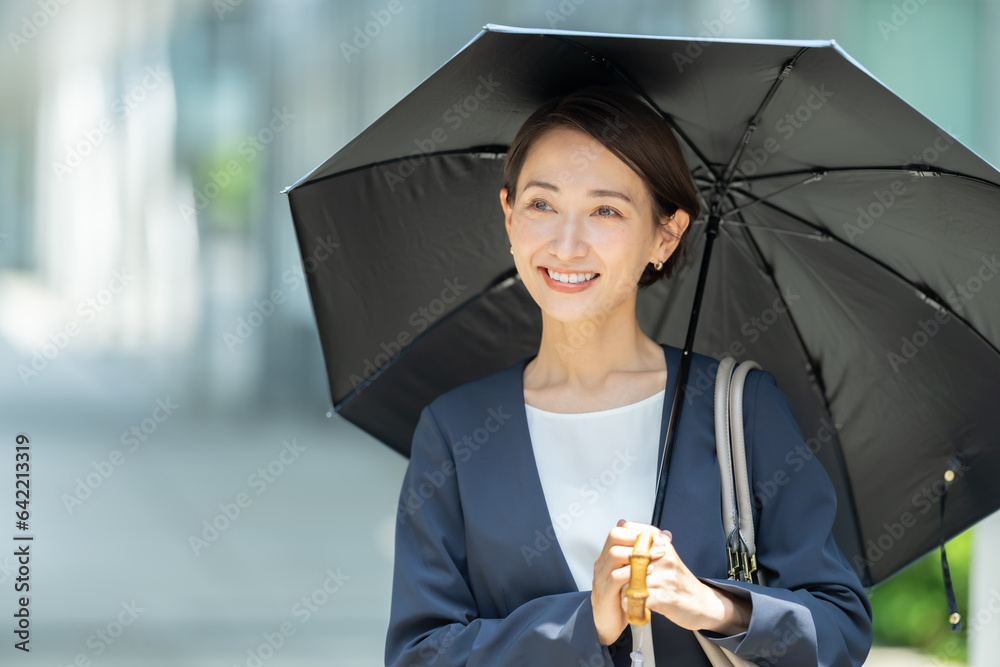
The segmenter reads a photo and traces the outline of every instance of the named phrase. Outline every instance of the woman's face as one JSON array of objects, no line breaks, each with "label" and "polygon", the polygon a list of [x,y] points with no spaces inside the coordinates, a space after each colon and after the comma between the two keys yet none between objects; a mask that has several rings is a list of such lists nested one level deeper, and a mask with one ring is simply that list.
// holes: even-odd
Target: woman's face
[{"label": "woman's face", "polygon": [[[678,241],[653,221],[652,204],[648,190],[638,175],[598,141],[580,130],[560,127],[546,132],[530,148],[517,181],[515,202],[506,204],[507,188],[500,190],[507,231],[513,249],[515,265],[529,293],[544,312],[561,321],[580,321],[611,312],[620,304],[635,297],[638,282],[647,263],[668,260]],[[679,208],[670,223],[673,232],[679,236],[687,224],[687,214]],[[550,271],[562,274],[561,280],[551,275]]]}]

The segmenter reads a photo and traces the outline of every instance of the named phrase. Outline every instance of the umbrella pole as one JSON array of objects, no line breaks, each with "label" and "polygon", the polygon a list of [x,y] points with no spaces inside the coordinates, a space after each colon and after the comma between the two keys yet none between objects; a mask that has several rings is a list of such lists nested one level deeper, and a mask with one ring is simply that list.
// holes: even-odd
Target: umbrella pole
[{"label": "umbrella pole", "polygon": [[707,221],[705,249],[702,257],[692,310],[680,365],[679,373],[674,395],[667,428],[665,449],[657,479],[656,494],[651,525],[659,527],[665,499],[667,482],[676,433],[676,428],[682,403],[681,399],[685,388],[690,366],[693,344],[714,241],[718,234],[720,222],[719,207],[721,196],[717,191],[712,198],[712,210]]}]

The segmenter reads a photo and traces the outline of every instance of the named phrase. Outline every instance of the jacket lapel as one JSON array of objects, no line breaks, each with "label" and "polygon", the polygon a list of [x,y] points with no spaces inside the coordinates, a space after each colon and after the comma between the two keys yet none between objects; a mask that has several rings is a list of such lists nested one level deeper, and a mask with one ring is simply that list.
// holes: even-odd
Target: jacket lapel
[{"label": "jacket lapel", "polygon": [[[551,569],[558,581],[550,582],[560,590],[578,590],[564,553],[551,528],[552,524],[534,457],[527,420],[524,397],[523,374],[525,367],[536,355],[531,355],[508,369],[510,373],[504,383],[505,404],[513,406],[512,434],[510,444],[512,450],[508,462],[512,468],[509,473],[519,480],[525,495],[517,505],[523,513],[518,519],[533,532],[538,525],[548,527],[551,532],[543,542],[553,565]],[[669,414],[676,389],[681,351],[671,346],[661,344],[668,370],[668,374],[661,414],[658,461],[662,464]]]}]

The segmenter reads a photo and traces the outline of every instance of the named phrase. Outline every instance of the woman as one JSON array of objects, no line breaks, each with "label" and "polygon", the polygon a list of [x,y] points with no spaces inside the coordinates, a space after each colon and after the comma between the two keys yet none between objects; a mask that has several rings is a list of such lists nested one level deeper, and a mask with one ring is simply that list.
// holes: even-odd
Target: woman
[{"label": "woman", "polygon": [[[544,104],[522,125],[507,154],[500,198],[515,263],[524,285],[542,311],[543,331],[538,353],[499,372],[445,392],[422,410],[400,496],[391,610],[385,653],[386,665],[629,665],[631,651],[640,647],[645,665],[710,665],[693,632],[759,665],[861,665],[871,646],[871,609],[864,588],[831,537],[837,498],[828,476],[817,459],[787,458],[804,441],[788,401],[769,372],[752,370],[745,384],[744,418],[751,482],[787,478],[775,494],[754,499],[758,565],[769,586],[728,580],[721,515],[719,467],[715,455],[713,395],[688,393],[681,413],[661,527],[648,526],[681,354],[679,349],[654,342],[641,331],[635,316],[637,291],[671,274],[700,204],[673,131],[644,101],[613,89],[592,88]],[[624,590],[629,576],[628,556],[640,530],[656,533],[647,580],[651,621],[633,638],[625,620]],[[713,373],[717,359],[693,353],[690,374]]]}]

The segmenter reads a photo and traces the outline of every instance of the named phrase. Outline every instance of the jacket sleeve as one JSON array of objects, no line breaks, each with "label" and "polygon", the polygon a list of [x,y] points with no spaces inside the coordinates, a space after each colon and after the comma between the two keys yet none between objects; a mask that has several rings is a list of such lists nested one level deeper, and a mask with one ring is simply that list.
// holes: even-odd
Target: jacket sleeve
[{"label": "jacket sleeve", "polygon": [[395,532],[395,551],[390,616],[385,649],[386,667],[433,666],[440,667],[503,665],[541,665],[564,664],[612,665],[609,648],[600,644],[595,625],[589,591],[577,591],[538,597],[513,610],[506,618],[481,618],[469,583],[465,527],[452,448],[442,434],[430,405],[423,409],[413,437],[410,461],[403,480]]},{"label": "jacket sleeve", "polygon": [[[836,494],[827,472],[805,442],[788,399],[778,387],[772,374],[754,369],[747,378],[745,399],[753,389],[755,399],[746,432],[752,458],[753,494],[759,507],[756,537],[758,567],[764,575],[766,586],[723,579],[699,578],[705,583],[752,600],[751,620],[747,631],[727,637],[708,630],[700,631],[704,637],[759,665],[807,667],[816,665],[859,666],[865,661],[872,643],[872,609],[861,582],[835,542],[832,532],[837,502]],[[755,388],[750,382],[753,376],[758,376]]]}]

